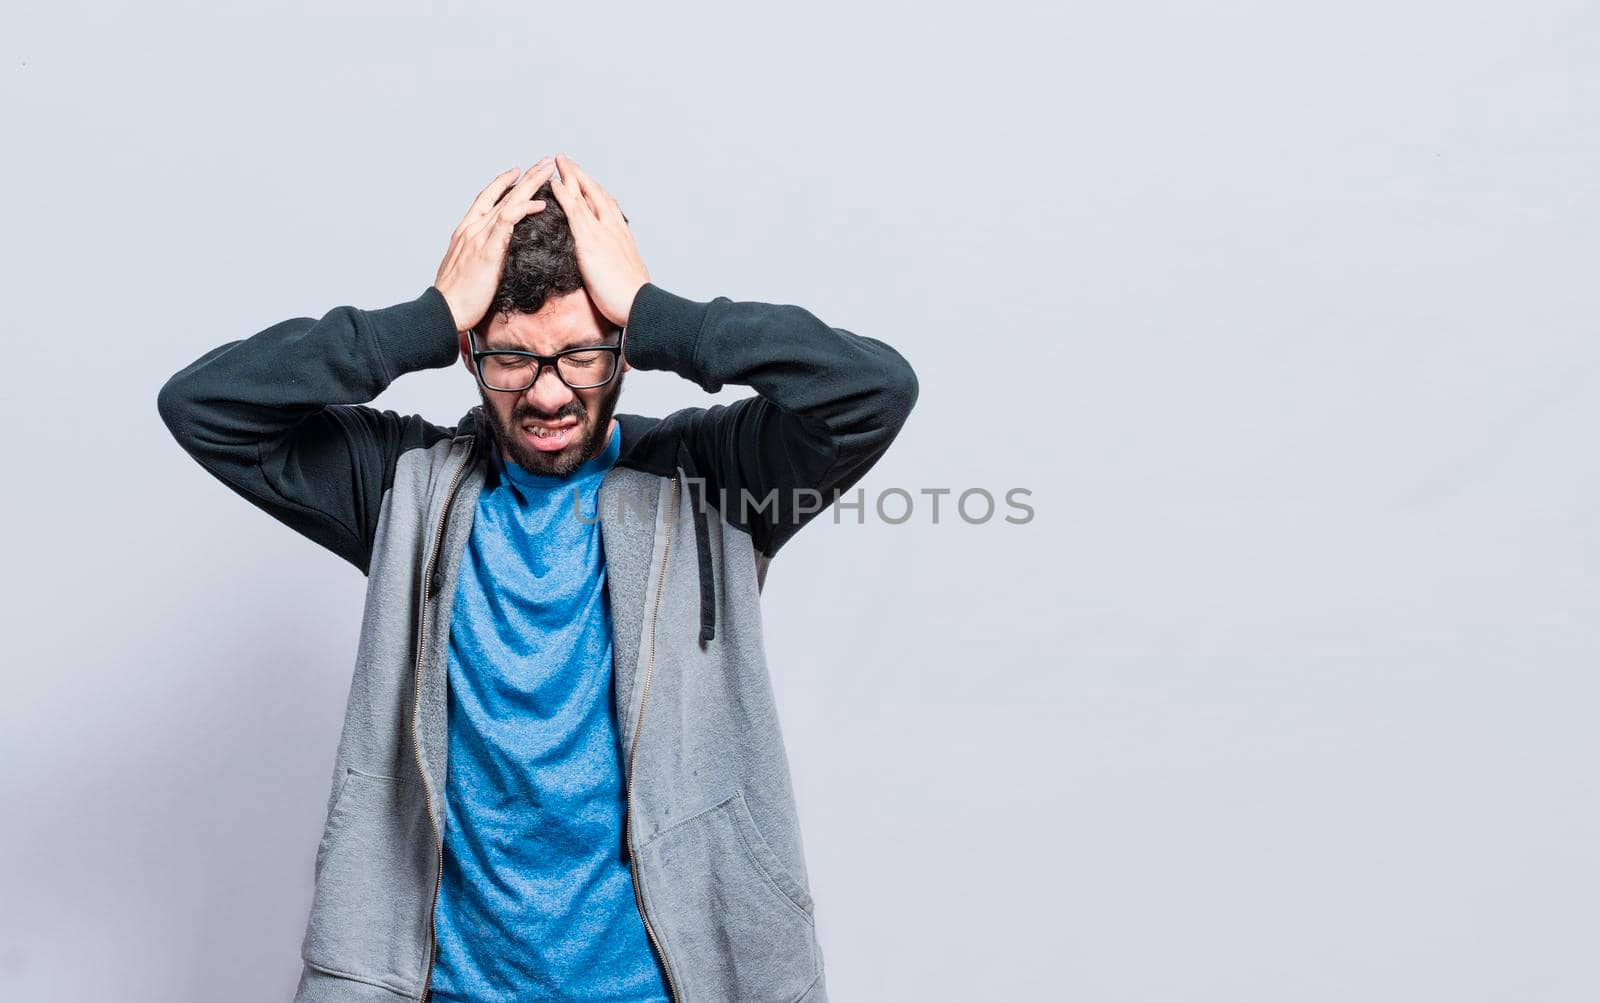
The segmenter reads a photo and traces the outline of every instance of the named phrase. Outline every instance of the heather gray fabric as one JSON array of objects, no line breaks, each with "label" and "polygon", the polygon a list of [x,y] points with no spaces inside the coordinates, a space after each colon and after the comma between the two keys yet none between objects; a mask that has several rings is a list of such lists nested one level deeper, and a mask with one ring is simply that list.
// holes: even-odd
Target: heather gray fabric
[{"label": "heather gray fabric", "polygon": [[[654,530],[662,483],[666,483],[661,477],[626,468],[614,467],[602,482],[599,497],[600,511],[619,515],[636,531],[630,532],[602,523],[602,538],[613,619],[613,665],[632,668],[639,658],[649,572],[653,565]],[[615,705],[620,753],[625,755],[632,724],[631,709],[635,672],[614,671]],[[649,533],[638,531],[649,526]]]},{"label": "heather gray fabric", "polygon": [[[826,1000],[822,954],[816,936],[787,761],[762,648],[755,555],[749,536],[710,519],[719,636],[706,646],[697,642],[699,592],[693,511],[680,479],[615,468],[601,485],[601,529],[614,596],[615,672],[622,754],[637,737],[631,829],[638,849],[638,885],[681,1000]],[[317,859],[316,890],[303,944],[304,973],[295,1001],[367,1000],[379,989],[410,999],[420,996],[429,955],[428,917],[435,890],[435,825],[442,829],[448,628],[455,581],[485,470],[469,460],[474,438],[466,434],[403,454],[379,519],[351,695],[338,750],[326,824]],[[425,656],[418,679],[414,655],[423,580],[442,519],[444,531],[428,596]],[[426,785],[417,778],[410,741],[413,697],[420,681],[416,736]],[[656,514],[650,523],[635,517],[641,507]],[[455,482],[448,519],[443,506]]]},{"label": "heather gray fabric", "polygon": [[[420,995],[428,952],[437,852],[435,832],[443,832],[442,804],[434,803],[428,816],[429,793],[444,790],[444,680],[447,632],[430,628],[429,660],[420,676],[424,698],[417,704],[416,637],[422,578],[453,471],[461,471],[463,492],[475,500],[466,463],[473,442],[470,437],[443,440],[402,454],[379,515],[350,695],[336,756],[329,808],[319,852],[312,906],[301,948],[306,967],[415,998]],[[301,998],[339,999],[333,987],[314,979],[303,982]],[[429,619],[445,615],[453,594],[430,592]],[[457,519],[447,541],[462,546],[471,522]],[[414,706],[419,708],[415,749],[411,739]],[[410,778],[410,783],[391,781],[386,789],[375,777]],[[418,749],[429,787],[424,788],[418,770]]]},{"label": "heather gray fabric", "polygon": [[634,828],[645,900],[658,925],[680,989],[686,999],[733,1000],[824,998],[821,951],[817,943],[788,766],[763,651],[754,558],[749,536],[710,521],[719,635],[706,649],[689,642],[699,603],[692,517],[687,492],[667,487],[653,568],[664,558],[666,572],[659,591],[647,596],[644,645],[655,644],[654,666],[643,657],[637,671],[650,671],[648,691],[630,717],[638,734]]}]

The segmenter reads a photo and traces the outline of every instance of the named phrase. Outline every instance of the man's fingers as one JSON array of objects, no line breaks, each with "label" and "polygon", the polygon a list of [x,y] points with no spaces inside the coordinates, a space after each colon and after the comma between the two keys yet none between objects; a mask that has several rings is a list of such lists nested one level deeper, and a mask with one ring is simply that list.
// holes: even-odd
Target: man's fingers
[{"label": "man's fingers", "polygon": [[581,194],[572,185],[572,179],[570,175],[563,173],[562,177],[551,179],[551,189],[567,218],[569,227],[574,228],[574,233],[587,222],[584,217],[593,218],[583,203]]},{"label": "man's fingers", "polygon": [[547,205],[544,199],[527,202],[520,202],[501,207],[498,214],[500,222],[505,224],[514,225],[523,218],[533,212],[541,211]]},{"label": "man's fingers", "polygon": [[532,167],[479,218],[465,225],[465,234],[471,237],[481,238],[500,225],[513,226],[531,212],[541,210],[546,206],[544,200],[527,201],[550,176],[554,169],[553,158],[546,157]]},{"label": "man's fingers", "polygon": [[577,164],[563,153],[558,158],[562,177],[571,191],[591,218],[598,220],[602,218],[602,203],[597,185]]},{"label": "man's fingers", "polygon": [[547,180],[554,169],[554,162],[552,158],[545,157],[528,169],[509,194],[507,199],[525,199],[531,197],[536,190]]},{"label": "man's fingers", "polygon": [[585,195],[599,218],[621,220],[620,208],[614,197],[579,165],[573,162],[572,166]]},{"label": "man's fingers", "polygon": [[487,215],[473,224],[466,234],[469,238],[480,241],[485,241],[496,236],[509,239],[510,231],[517,223],[528,215],[543,210],[548,203],[543,199],[528,201],[524,201],[508,198]]},{"label": "man's fingers", "polygon": [[620,221],[626,225],[626,220],[615,197],[579,165],[573,162],[572,168],[583,190],[585,196],[589,201],[597,216],[603,220]]},{"label": "man's fingers", "polygon": [[463,220],[463,225],[480,218],[486,214],[510,185],[515,181],[518,168],[514,167],[495,178],[484,188],[474,200]]},{"label": "man's fingers", "polygon": [[554,166],[553,159],[547,156],[517,178],[517,167],[504,172],[479,193],[456,232],[472,236],[493,225],[497,218],[496,207],[515,204],[534,192],[548,177]]}]

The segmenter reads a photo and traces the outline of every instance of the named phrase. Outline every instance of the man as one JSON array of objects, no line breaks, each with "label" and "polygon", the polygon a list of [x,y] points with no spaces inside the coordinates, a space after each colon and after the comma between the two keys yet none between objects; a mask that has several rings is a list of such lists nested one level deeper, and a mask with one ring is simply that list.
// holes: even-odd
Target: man
[{"label": "man", "polygon": [[[616,200],[564,154],[500,176],[480,193],[455,231],[434,283],[414,300],[374,311],[346,307],[281,323],[209,351],[164,384],[159,412],[184,450],[237,493],[368,575],[365,615],[320,845],[296,1002],[421,1000],[826,1001],[826,989],[792,788],[762,645],[759,595],[771,558],[810,518],[858,480],[891,444],[918,395],[913,369],[885,343],[826,325],[798,306],[682,298],[652,283]],[[402,374],[459,360],[472,372],[482,400],[451,428],[364,406]],[[735,384],[756,392],[730,405],[685,408],[660,419],[614,412],[628,368],[671,370],[711,392]]]}]

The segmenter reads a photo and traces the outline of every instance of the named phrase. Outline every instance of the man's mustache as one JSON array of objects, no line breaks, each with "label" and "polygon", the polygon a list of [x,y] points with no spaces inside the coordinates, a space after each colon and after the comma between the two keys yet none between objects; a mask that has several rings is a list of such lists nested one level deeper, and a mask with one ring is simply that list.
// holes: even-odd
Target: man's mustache
[{"label": "man's mustache", "polygon": [[536,420],[550,422],[558,421],[567,417],[582,419],[587,413],[586,409],[576,400],[563,407],[553,414],[545,414],[529,409],[522,409],[513,413],[513,420],[519,423],[528,420]]}]

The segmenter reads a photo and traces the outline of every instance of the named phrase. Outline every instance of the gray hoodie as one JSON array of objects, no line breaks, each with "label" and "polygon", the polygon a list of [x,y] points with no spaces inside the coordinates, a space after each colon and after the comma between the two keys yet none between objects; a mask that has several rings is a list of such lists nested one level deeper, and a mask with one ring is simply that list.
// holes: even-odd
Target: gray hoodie
[{"label": "gray hoodie", "polygon": [[[824,970],[789,771],[764,653],[759,602],[769,560],[801,527],[862,477],[897,435],[917,397],[917,378],[904,358],[883,342],[828,326],[799,306],[682,298],[650,283],[638,292],[623,338],[633,368],[671,370],[714,393],[725,385],[750,386],[756,393],[727,405],[685,408],[662,418],[618,414],[622,451],[601,485],[599,514],[613,616],[614,696],[626,792],[625,844],[642,919],[675,1001],[826,1001]],[[454,319],[442,294],[432,285],[412,301],[373,311],[338,306],[319,319],[295,318],[211,350],[170,378],[159,392],[158,409],[174,437],[201,466],[251,503],[359,568],[368,578],[364,617],[314,872],[315,890],[304,938],[297,1002],[426,1000],[434,953],[433,919],[443,854],[448,636],[457,573],[491,455],[499,447],[479,404],[450,427],[365,406],[403,373],[453,365],[459,357]]]}]

